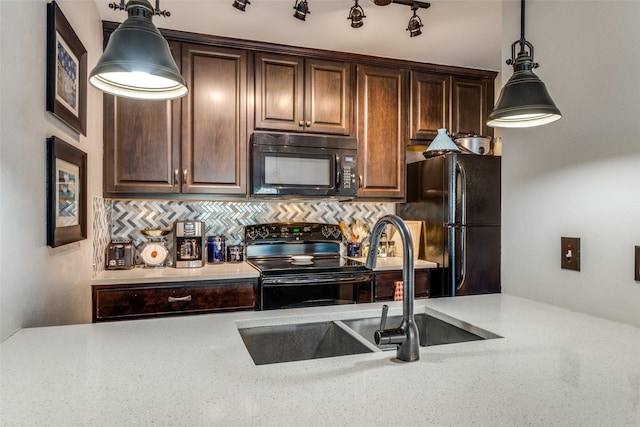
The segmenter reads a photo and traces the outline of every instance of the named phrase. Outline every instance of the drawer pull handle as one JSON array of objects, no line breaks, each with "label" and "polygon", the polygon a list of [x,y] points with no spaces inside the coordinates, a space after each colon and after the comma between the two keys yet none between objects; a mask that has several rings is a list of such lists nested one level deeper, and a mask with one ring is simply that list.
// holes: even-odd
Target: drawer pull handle
[{"label": "drawer pull handle", "polygon": [[169,296],[168,298],[168,302],[184,302],[191,301],[192,299],[191,295],[186,295],[188,296],[180,297],[175,297]]}]

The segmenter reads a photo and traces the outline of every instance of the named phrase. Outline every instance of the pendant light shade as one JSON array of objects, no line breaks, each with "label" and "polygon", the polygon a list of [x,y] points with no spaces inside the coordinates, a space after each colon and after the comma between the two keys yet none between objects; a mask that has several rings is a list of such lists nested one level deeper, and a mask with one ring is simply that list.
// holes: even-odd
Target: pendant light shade
[{"label": "pendant light shade", "polygon": [[[561,114],[548,92],[545,85],[532,70],[540,66],[533,61],[533,45],[524,38],[524,0],[521,0],[521,38],[512,44],[512,57],[506,64],[513,65],[514,73],[502,89],[494,109],[490,115],[487,125],[493,127],[516,128],[530,127],[548,124],[561,118]],[[520,50],[516,57],[516,48],[519,44]]]},{"label": "pendant light shade", "polygon": [[102,56],[90,74],[89,82],[98,89],[114,95],[133,98],[158,100],[179,98],[187,94],[186,84],[172,56],[167,42],[152,22],[154,10],[148,0],[130,0],[126,6],[129,18],[112,33]]}]

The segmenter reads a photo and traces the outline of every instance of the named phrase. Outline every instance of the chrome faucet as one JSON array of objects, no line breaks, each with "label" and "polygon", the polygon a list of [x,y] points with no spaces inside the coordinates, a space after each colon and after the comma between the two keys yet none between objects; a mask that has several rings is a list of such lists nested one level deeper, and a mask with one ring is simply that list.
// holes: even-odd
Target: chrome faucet
[{"label": "chrome faucet", "polygon": [[370,248],[366,263],[367,268],[374,269],[377,258],[377,249],[381,235],[386,225],[390,224],[396,227],[402,239],[403,249],[403,312],[402,321],[399,327],[390,329],[385,329],[388,305],[383,306],[380,329],[375,332],[375,341],[378,346],[386,344],[397,344],[397,359],[408,362],[417,361],[419,357],[419,333],[414,317],[414,297],[415,293],[414,278],[413,244],[411,234],[405,222],[396,215],[385,215],[374,225],[370,239]]}]

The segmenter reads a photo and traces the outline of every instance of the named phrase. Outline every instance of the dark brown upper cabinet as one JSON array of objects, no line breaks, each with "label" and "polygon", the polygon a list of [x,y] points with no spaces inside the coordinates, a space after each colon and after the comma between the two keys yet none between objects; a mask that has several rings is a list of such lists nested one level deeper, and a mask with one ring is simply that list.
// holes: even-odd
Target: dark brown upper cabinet
[{"label": "dark brown upper cabinet", "polygon": [[246,195],[247,109],[247,52],[242,50],[174,42],[169,43],[189,89],[188,96],[172,101],[156,101],[138,100],[104,95],[105,110],[104,131],[105,168],[104,196],[159,194],[223,194]]},{"label": "dark brown upper cabinet", "polygon": [[[103,97],[104,107],[104,180],[103,184],[105,197],[131,193],[144,194],[174,194],[180,191],[177,174],[180,168],[181,112],[181,100],[159,101],[139,100],[113,96],[105,93]],[[181,64],[181,44],[171,42],[170,47],[177,64]]]},{"label": "dark brown upper cabinet", "polygon": [[190,92],[182,99],[182,152],[181,189],[182,193],[214,194],[246,194],[247,136],[247,52],[243,50],[215,47],[193,44],[183,44],[183,74]]},{"label": "dark brown upper cabinet", "polygon": [[353,116],[353,64],[339,61],[331,61],[278,54],[256,53],[255,58],[255,128],[269,130],[319,133],[343,135],[350,135],[352,130]]},{"label": "dark brown upper cabinet", "polygon": [[405,147],[408,141],[406,134],[407,74],[403,69],[361,65],[357,66],[358,110],[358,156],[359,180],[358,197],[393,199],[403,198],[405,194]]},{"label": "dark brown upper cabinet", "polygon": [[470,133],[474,132],[480,135],[493,136],[493,128],[487,126],[486,124],[489,112],[492,110],[494,103],[494,86],[493,79],[484,79],[452,76],[452,120],[450,132],[454,135],[460,133]]},{"label": "dark brown upper cabinet", "polygon": [[441,128],[450,128],[450,105],[451,81],[450,76],[442,74],[418,72],[411,72],[411,104],[410,127],[410,138],[420,140],[432,140],[437,134],[437,130]]},{"label": "dark brown upper cabinet", "polygon": [[437,129],[446,128],[451,135],[474,132],[480,135],[493,136],[493,129],[486,126],[487,117],[493,106],[494,98],[493,92],[494,88],[493,79],[489,78],[458,76],[447,74],[412,71],[411,76],[411,98],[410,137],[413,142],[432,140],[437,134]]}]

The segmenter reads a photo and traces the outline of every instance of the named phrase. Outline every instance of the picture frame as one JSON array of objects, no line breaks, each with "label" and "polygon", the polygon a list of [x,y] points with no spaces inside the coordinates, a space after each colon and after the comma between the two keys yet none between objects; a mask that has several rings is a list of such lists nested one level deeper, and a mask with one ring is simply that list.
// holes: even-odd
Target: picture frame
[{"label": "picture frame", "polygon": [[47,243],[51,248],[82,240],[87,238],[87,154],[59,138],[54,136],[47,139],[46,157],[47,167]]},{"label": "picture frame", "polygon": [[47,4],[47,68],[46,109],[77,132],[86,136],[87,82],[87,51],[55,1]]}]

